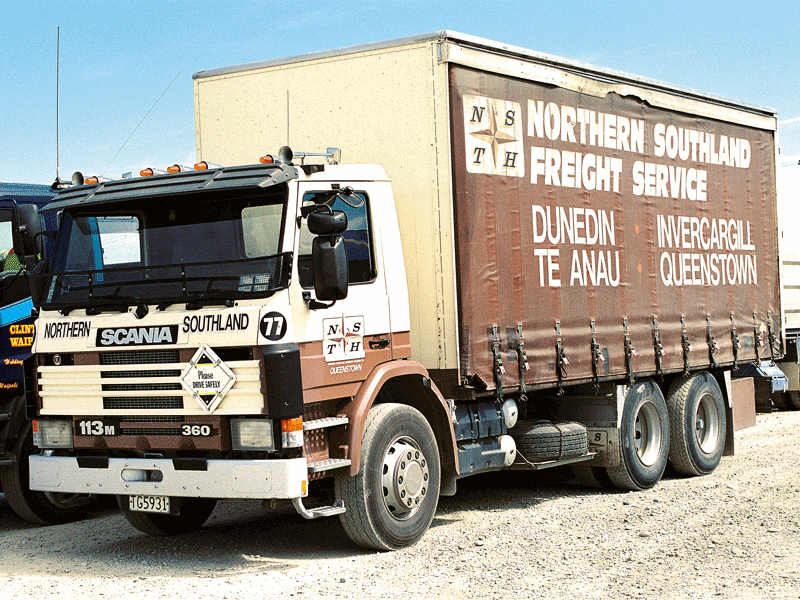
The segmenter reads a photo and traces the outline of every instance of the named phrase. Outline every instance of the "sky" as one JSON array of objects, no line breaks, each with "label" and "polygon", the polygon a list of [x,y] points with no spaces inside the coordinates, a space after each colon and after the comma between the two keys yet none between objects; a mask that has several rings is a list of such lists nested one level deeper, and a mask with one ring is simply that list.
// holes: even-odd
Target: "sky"
[{"label": "sky", "polygon": [[752,105],[778,110],[779,165],[800,161],[800,1],[763,2],[638,0],[630,1],[482,0],[478,2],[407,0],[400,2],[356,0],[285,2],[246,0],[235,2],[196,0],[149,1],[1,0],[0,17],[0,182],[52,184],[57,174],[68,180],[74,171],[114,178],[149,166],[162,169],[173,163],[193,164],[196,160],[192,74],[201,71],[399,38],[446,29],[686,87]]}]

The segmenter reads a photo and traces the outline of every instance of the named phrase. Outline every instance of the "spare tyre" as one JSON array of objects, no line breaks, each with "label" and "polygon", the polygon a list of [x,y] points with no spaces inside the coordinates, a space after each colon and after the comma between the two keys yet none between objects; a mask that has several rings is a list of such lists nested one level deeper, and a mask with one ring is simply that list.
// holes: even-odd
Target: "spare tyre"
[{"label": "spare tyre", "polygon": [[515,440],[518,452],[526,459],[531,462],[543,462],[584,455],[588,450],[588,437],[586,427],[579,423],[566,421],[553,422],[546,420],[520,421],[509,433]]}]

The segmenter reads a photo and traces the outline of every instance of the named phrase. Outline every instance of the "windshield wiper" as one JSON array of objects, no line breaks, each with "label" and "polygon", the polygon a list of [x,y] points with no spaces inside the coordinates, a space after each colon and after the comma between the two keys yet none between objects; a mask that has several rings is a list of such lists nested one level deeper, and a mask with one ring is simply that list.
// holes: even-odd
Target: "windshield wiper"
[{"label": "windshield wiper", "polygon": [[234,306],[234,301],[231,299],[225,298],[203,297],[191,300],[186,303],[186,310],[197,310],[206,306],[221,305],[229,308]]},{"label": "windshield wiper", "polygon": [[[86,308],[86,315],[96,315],[105,312],[127,312],[131,307],[141,304],[140,300],[134,297],[108,297],[99,299],[94,297],[91,305]],[[103,302],[108,299],[110,302]]]}]

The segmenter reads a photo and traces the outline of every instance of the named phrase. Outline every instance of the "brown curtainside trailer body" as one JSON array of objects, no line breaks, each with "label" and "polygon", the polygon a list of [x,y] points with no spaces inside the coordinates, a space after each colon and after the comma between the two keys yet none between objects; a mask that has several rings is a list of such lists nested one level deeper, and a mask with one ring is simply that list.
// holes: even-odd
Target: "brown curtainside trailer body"
[{"label": "brown curtainside trailer body", "polygon": [[[520,388],[515,349],[521,332],[530,367],[524,379],[530,388],[684,371],[689,368],[727,366],[770,356],[769,342],[780,353],[780,325],[773,132],[650,106],[637,95],[598,97],[538,82],[519,80],[453,65],[449,71],[453,158],[453,176],[461,377],[493,386],[498,376],[504,388]],[[497,343],[504,366],[500,374],[491,348]]]}]

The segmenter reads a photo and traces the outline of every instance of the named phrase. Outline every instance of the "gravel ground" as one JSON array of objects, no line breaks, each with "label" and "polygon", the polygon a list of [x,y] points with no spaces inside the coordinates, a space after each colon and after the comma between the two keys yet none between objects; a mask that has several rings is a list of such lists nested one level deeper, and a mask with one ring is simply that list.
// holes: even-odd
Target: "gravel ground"
[{"label": "gravel ground", "polygon": [[288,508],[264,512],[258,502],[222,502],[202,531],[176,538],[152,538],[136,532],[116,510],[99,511],[83,522],[43,528],[28,526],[13,515],[4,500],[0,501],[0,598],[162,598],[166,599],[309,598],[475,599],[498,598],[664,598],[800,598],[800,443],[800,411],[758,415],[757,426],[736,433],[736,457],[725,457],[717,470],[707,477],[687,479],[667,476],[655,489],[641,493],[613,493],[579,487],[566,470],[489,474],[460,481],[456,497],[442,498],[431,529],[417,546],[393,553],[369,553],[351,544],[335,519],[305,521]]}]

